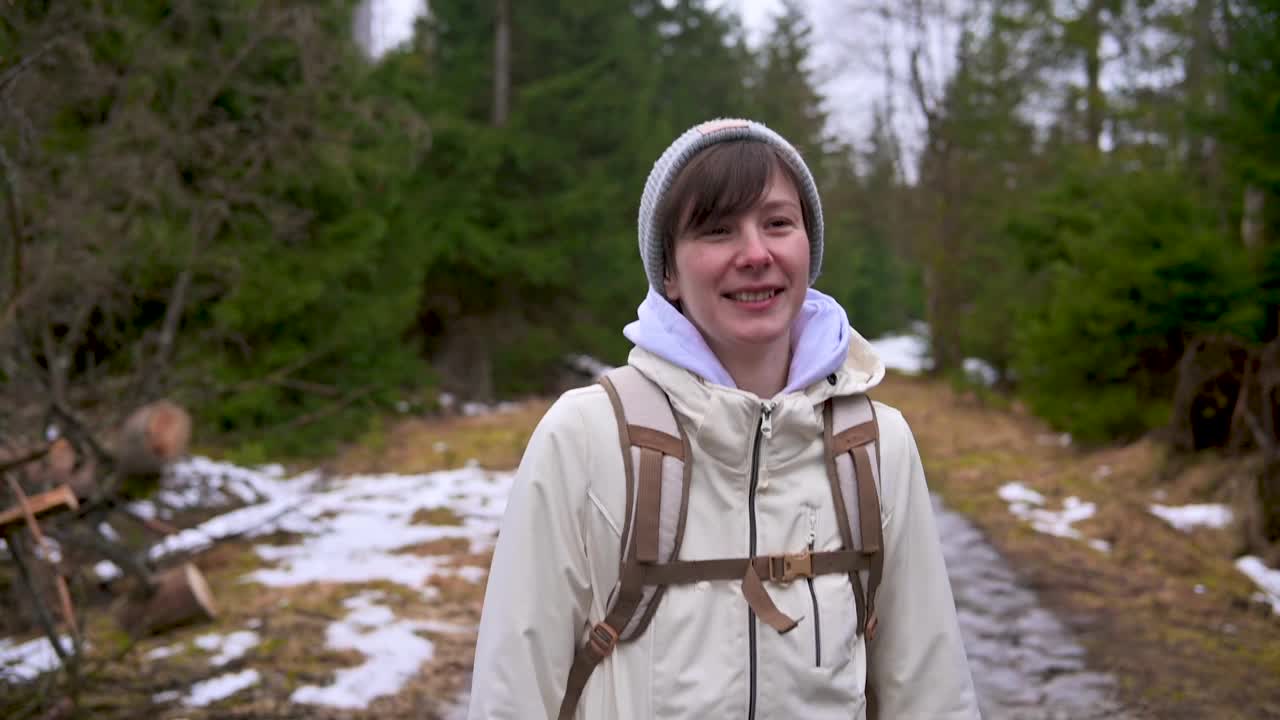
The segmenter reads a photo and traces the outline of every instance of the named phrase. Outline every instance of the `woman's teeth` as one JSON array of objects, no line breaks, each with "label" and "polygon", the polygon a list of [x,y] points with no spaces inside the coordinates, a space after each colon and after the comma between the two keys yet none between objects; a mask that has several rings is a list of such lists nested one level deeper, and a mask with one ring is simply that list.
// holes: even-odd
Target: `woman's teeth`
[{"label": "woman's teeth", "polygon": [[778,290],[769,290],[765,291],[730,293],[730,299],[741,302],[760,302],[771,298],[777,294]]}]

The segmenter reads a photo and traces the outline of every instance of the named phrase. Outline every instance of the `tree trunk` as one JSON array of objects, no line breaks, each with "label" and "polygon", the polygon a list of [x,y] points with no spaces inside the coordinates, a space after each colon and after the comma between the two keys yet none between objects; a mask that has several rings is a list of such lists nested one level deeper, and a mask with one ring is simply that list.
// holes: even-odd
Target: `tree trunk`
[{"label": "tree trunk", "polygon": [[1245,248],[1254,249],[1262,246],[1263,239],[1265,196],[1263,189],[1251,184],[1245,187],[1243,194],[1243,204],[1241,224],[1241,239]]},{"label": "tree trunk", "polygon": [[194,564],[188,563],[161,573],[156,579],[154,591],[140,600],[130,600],[117,615],[121,626],[134,637],[142,637],[185,625],[208,621],[217,617],[218,611],[211,592],[203,576]]},{"label": "tree trunk", "polygon": [[1088,143],[1091,151],[1099,151],[1102,131],[1104,97],[1100,87],[1100,77],[1102,68],[1101,49],[1102,26],[1101,20],[1103,0],[1090,0],[1084,19],[1086,40],[1085,53],[1085,66],[1087,81],[1086,130]]},{"label": "tree trunk", "polygon": [[492,125],[500,128],[506,125],[509,113],[510,89],[510,47],[511,23],[510,0],[496,0],[495,40],[494,47],[494,67]]}]

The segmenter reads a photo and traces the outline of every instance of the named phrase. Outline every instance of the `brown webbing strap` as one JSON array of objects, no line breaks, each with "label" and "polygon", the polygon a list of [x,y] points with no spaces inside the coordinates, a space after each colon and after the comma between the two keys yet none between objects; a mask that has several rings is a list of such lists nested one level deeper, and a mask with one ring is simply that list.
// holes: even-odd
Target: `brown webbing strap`
[{"label": "brown webbing strap", "polygon": [[837,455],[877,440],[877,430],[874,420],[847,429],[832,437],[832,452]]},{"label": "brown webbing strap", "polygon": [[[862,552],[869,553],[879,551],[879,523],[865,520],[879,517],[879,509],[876,490],[870,462],[870,453],[863,445],[852,452],[855,469],[857,499],[859,506],[860,530]],[[875,515],[864,515],[863,512],[875,511]]]},{"label": "brown webbing strap", "polygon": [[884,568],[884,541],[882,529],[879,525],[879,495],[876,491],[876,478],[872,473],[872,456],[866,445],[854,451],[854,461],[858,469],[858,510],[860,518],[873,518],[872,524],[863,519],[863,552],[872,552],[872,570],[867,581],[868,632],[876,633],[876,593]]},{"label": "brown webbing strap", "polygon": [[[625,502],[624,525],[621,535],[621,542],[625,544],[629,535],[635,487],[634,474],[630,449],[632,445],[621,399],[615,387],[607,376],[602,376],[599,382],[605,390],[614,412],[618,428],[620,445],[622,452],[626,489]],[[626,546],[622,550],[625,558]]]},{"label": "brown webbing strap", "polygon": [[684,444],[679,438],[651,428],[635,425],[628,425],[628,432],[632,446],[651,449],[683,461],[685,459]]},{"label": "brown webbing strap", "polygon": [[796,627],[797,620],[785,614],[778,608],[765,588],[756,570],[754,563],[748,563],[742,581],[742,592],[744,597],[756,616],[780,634],[785,634]]},{"label": "brown webbing strap", "polygon": [[610,379],[606,376],[599,380],[609,398],[617,421],[626,483],[626,507],[624,519],[618,588],[613,608],[604,621],[593,628],[587,641],[575,651],[558,716],[559,720],[572,720],[588,679],[598,664],[611,653],[618,639],[618,628],[624,628],[636,610],[643,595],[644,588],[634,557],[636,551],[635,542],[628,544],[636,492],[636,480],[631,451],[632,443],[620,396]]},{"label": "brown webbing strap", "polygon": [[661,516],[662,482],[662,454],[650,448],[645,447],[640,449],[640,459],[638,492],[634,544],[636,549],[635,561],[643,564],[656,563],[659,559],[659,535]]},{"label": "brown webbing strap", "polygon": [[824,403],[824,442],[827,470],[839,529],[843,545],[847,548],[854,548],[853,539],[847,512],[839,482],[839,476],[836,466],[836,458],[840,453],[833,451],[834,443],[833,433],[834,413],[834,402],[831,398]]},{"label": "brown webbing strap", "polygon": [[820,575],[853,573],[870,569],[870,560],[859,551],[842,550],[792,555],[759,556],[750,558],[680,561],[639,567],[645,585],[671,585],[688,584],[704,580],[733,580],[743,578],[748,564],[754,568],[758,577],[764,580],[783,582]]},{"label": "brown webbing strap", "polygon": [[[843,547],[849,549],[855,548],[852,530],[849,520],[848,509],[845,504],[836,463],[839,453],[834,450],[834,398],[829,398],[824,404],[824,443],[828,476],[832,494],[834,507]],[[859,574],[856,570],[848,575],[855,597],[855,607],[857,626],[860,634],[867,625],[866,600]]]}]

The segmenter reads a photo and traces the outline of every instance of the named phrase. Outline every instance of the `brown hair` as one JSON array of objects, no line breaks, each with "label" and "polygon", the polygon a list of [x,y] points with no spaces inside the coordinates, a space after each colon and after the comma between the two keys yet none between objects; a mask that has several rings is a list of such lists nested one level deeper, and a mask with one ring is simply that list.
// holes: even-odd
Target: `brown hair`
[{"label": "brown hair", "polygon": [[791,182],[799,197],[806,232],[812,234],[809,219],[810,210],[801,190],[802,185],[799,176],[786,162],[781,150],[761,141],[743,139],[723,142],[709,147],[694,156],[680,172],[663,198],[658,211],[666,275],[672,271],[676,237],[689,230],[709,226],[745,211],[761,200],[775,172],[780,169]]}]

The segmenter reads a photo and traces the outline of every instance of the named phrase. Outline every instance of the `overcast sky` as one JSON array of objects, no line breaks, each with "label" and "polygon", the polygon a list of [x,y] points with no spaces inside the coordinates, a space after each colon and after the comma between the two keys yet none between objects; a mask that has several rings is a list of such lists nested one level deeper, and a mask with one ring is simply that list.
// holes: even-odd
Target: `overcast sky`
[{"label": "overcast sky", "polygon": [[[921,137],[922,121],[904,84],[906,63],[905,42],[895,42],[892,31],[879,25],[874,17],[855,14],[851,9],[859,4],[859,0],[799,0],[813,23],[815,47],[813,74],[820,90],[826,99],[831,131],[848,141],[859,142],[865,139],[870,127],[874,105],[892,102],[895,131],[906,146],[907,156],[913,156]],[[425,6],[424,0],[365,0],[374,4],[376,21],[372,30],[375,53],[408,40],[415,18]],[[781,0],[711,0],[724,8],[739,12],[751,42],[759,43],[784,5]],[[931,42],[934,68],[930,73],[926,62],[926,80],[936,87],[945,74],[954,40],[940,35]],[[897,68],[895,80],[887,81],[884,70],[886,50],[890,65]]]}]

